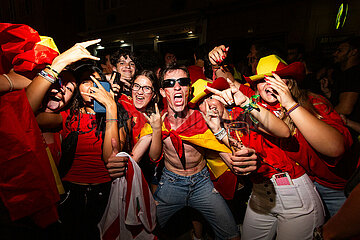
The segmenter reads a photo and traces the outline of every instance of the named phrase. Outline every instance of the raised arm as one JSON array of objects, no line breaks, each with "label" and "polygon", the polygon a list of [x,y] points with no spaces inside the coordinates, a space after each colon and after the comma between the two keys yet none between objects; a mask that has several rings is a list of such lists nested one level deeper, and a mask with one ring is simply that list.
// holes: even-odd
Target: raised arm
[{"label": "raised arm", "polygon": [[136,162],[140,161],[143,155],[150,146],[149,153],[149,157],[154,161],[156,161],[161,157],[162,153],[162,123],[165,118],[167,114],[166,112],[162,117],[161,115],[158,108],[157,104],[155,104],[155,113],[152,113],[149,118],[146,114],[142,113],[147,120],[151,126],[153,131],[151,135],[147,135],[142,137],[135,146],[132,153]]},{"label": "raised arm", "polygon": [[226,59],[229,49],[229,47],[225,47],[224,45],[220,45],[211,50],[208,55],[211,65],[212,63],[212,68],[216,77],[222,77],[226,79],[229,78],[234,84],[237,88],[240,88],[240,83],[236,81],[234,77],[230,71],[225,67],[223,66],[222,62]]},{"label": "raised arm", "polygon": [[296,108],[295,110],[291,111],[289,115],[295,124],[297,128],[302,134],[311,146],[320,153],[330,157],[337,157],[343,154],[345,150],[345,143],[344,138],[339,131],[330,125],[324,122],[317,118],[307,110],[301,106],[296,107],[297,102],[293,99],[288,87],[282,79],[277,75],[273,73],[274,77],[266,77],[265,79],[277,93],[274,93],[282,106],[288,111],[295,106]]},{"label": "raised arm", "polygon": [[98,87],[90,87],[90,93],[86,93],[82,92],[82,94],[89,96],[93,98],[102,104],[106,108],[105,133],[103,147],[103,158],[105,163],[112,153],[111,139],[115,139],[115,141],[119,144],[120,140],[119,139],[119,132],[117,115],[117,105],[114,99],[114,94],[111,92],[107,92],[101,84],[93,76],[89,76],[92,80]]},{"label": "raised arm", "polygon": [[68,65],[79,60],[86,58],[88,59],[99,60],[99,58],[91,55],[85,48],[89,46],[97,43],[102,40],[99,39],[75,44],[74,46],[58,56],[54,59],[51,65],[51,70],[47,69],[47,68],[43,70],[47,76],[46,78],[38,75],[33,80],[26,88],[26,94],[33,111],[36,112],[39,108],[44,97],[47,91],[53,82],[55,82],[58,73],[59,73]]},{"label": "raised arm", "polygon": [[210,87],[205,86],[208,90],[216,95],[215,98],[222,102],[223,104],[228,105],[232,105],[234,104],[244,109],[248,109],[251,115],[252,115],[258,120],[261,125],[261,129],[267,133],[278,137],[282,137],[286,138],[290,136],[290,131],[287,125],[273,114],[264,108],[260,106],[256,105],[256,108],[249,105],[251,103],[249,98],[243,94],[235,84],[231,80],[227,79],[230,86],[230,88],[224,91],[220,91]]}]

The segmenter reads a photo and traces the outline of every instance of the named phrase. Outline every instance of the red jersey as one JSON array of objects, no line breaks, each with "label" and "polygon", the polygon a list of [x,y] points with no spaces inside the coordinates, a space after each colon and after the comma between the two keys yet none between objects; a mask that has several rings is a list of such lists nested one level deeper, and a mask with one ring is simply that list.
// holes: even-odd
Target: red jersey
[{"label": "red jersey", "polygon": [[[347,180],[346,180],[351,174],[350,172],[354,170],[356,166],[356,163],[351,163],[342,157],[336,158],[327,157],[319,153],[311,147],[299,130],[294,135],[290,140],[286,139],[282,140],[281,147],[292,160],[304,167],[311,178],[315,181],[324,186],[336,189],[343,189]],[[318,113],[322,116],[321,120],[335,128],[344,136],[345,144],[346,148],[350,148],[352,141],[351,136],[348,130],[344,125],[342,120],[338,113],[331,107],[327,104],[327,100],[320,96],[316,97],[309,95],[310,100]],[[241,85],[240,90],[249,97],[253,95],[255,92],[248,87]],[[274,107],[260,102],[260,104],[278,116],[279,111]]]},{"label": "red jersey", "polygon": [[203,68],[195,65],[191,65],[193,66],[188,66],[187,68],[189,72],[191,81],[191,85],[192,84],[198,80],[198,79],[202,79],[206,80],[206,76],[205,76]]},{"label": "red jersey", "polygon": [[[301,133],[298,130],[295,135],[294,135],[305,149],[304,151],[308,156],[296,159],[307,171],[313,180],[326,187],[337,189],[344,189],[347,180],[355,169],[356,163],[351,163],[350,160],[343,157],[333,158],[322,155],[312,148]],[[315,97],[310,95],[309,98],[318,113],[322,116],[321,120],[335,128],[344,136],[345,146],[348,150],[352,143],[352,138],[350,133],[337,112],[326,104],[328,101],[321,97]]]},{"label": "red jersey", "polygon": [[[103,141],[101,133],[96,137],[95,115],[85,114],[80,114],[80,133],[78,137],[78,141],[76,151],[71,169],[69,171],[62,180],[66,181],[82,183],[103,183],[111,181],[111,179],[105,166],[105,164],[102,158],[102,145]],[[66,120],[69,115],[69,110],[62,112],[64,136],[66,136],[72,131],[76,131],[78,126],[78,120],[74,120],[73,116],[67,127]]]},{"label": "red jersey", "polygon": [[[259,130],[255,124],[253,124],[247,117],[247,121],[250,126],[250,136],[248,140],[240,137],[244,144],[246,146],[255,150],[258,156],[259,162],[258,168],[256,172],[251,175],[251,178],[254,183],[260,183],[267,179],[270,179],[272,175],[282,172],[288,172],[291,178],[295,179],[303,175],[305,171],[302,167],[291,159],[282,148],[285,141],[291,146],[298,146],[298,142],[295,137],[285,139],[271,136],[264,133]],[[230,118],[233,120],[238,119],[239,115],[244,111],[238,107],[234,107],[230,113]]]}]

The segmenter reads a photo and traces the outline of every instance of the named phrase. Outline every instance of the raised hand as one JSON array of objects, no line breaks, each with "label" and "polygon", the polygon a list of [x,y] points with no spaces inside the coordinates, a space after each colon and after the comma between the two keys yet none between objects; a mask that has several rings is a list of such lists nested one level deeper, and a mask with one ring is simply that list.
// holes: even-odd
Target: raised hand
[{"label": "raised hand", "polygon": [[117,72],[115,73],[114,71],[113,74],[112,73],[111,78],[109,82],[110,82],[112,91],[113,91],[114,95],[114,96],[118,96],[120,93],[121,88],[119,84],[115,83],[115,79],[117,74],[121,74]]},{"label": "raised hand", "polygon": [[208,53],[209,59],[212,65],[217,65],[221,63],[227,56],[227,52],[229,51],[229,47],[226,47],[223,45],[216,47]]},{"label": "raised hand", "polygon": [[128,161],[128,157],[120,157],[116,156],[119,151],[119,145],[114,138],[111,139],[112,149],[112,153],[108,159],[107,158],[107,162],[106,166],[108,170],[110,177],[114,178],[118,178],[124,176],[126,172],[126,169]]},{"label": "raised hand", "polygon": [[204,102],[206,111],[206,115],[202,112],[200,112],[202,115],[207,124],[213,133],[216,133],[220,131],[221,127],[221,118],[220,118],[218,110],[214,109],[210,109],[210,108],[206,100]]},{"label": "raised hand", "polygon": [[99,81],[92,76],[90,76],[91,80],[98,86],[96,87],[90,87],[90,93],[86,93],[82,92],[82,94],[89,96],[93,98],[99,102],[107,108],[108,107],[112,105],[117,104],[115,102],[113,93],[111,93],[105,90],[103,86],[101,85]]},{"label": "raised hand", "polygon": [[284,80],[280,78],[277,74],[273,73],[273,77],[265,76],[265,80],[271,87],[274,90],[273,93],[276,97],[282,106],[286,108],[287,109],[291,108],[296,103],[293,98],[289,89]]},{"label": "raised hand", "polygon": [[143,114],[144,116],[147,120],[151,126],[153,130],[161,130],[162,126],[162,122],[163,122],[167,114],[167,111],[162,117],[158,108],[158,107],[157,103],[155,103],[155,113],[152,113],[149,118],[144,112]]},{"label": "raised hand", "polygon": [[228,105],[230,106],[234,104],[241,107],[249,103],[249,98],[242,93],[229,78],[227,78],[230,88],[227,89],[222,91],[206,86],[207,89],[214,94],[215,94],[214,98],[218,100],[224,104],[224,105]]},{"label": "raised hand", "polygon": [[98,40],[93,40],[80,43],[76,43],[74,46],[58,56],[54,59],[51,65],[51,67],[55,70],[60,73],[66,66],[72,63],[85,58],[90,59],[96,60],[100,60],[100,58],[91,55],[89,51],[85,49],[92,45],[99,43],[102,39],[96,39]]}]

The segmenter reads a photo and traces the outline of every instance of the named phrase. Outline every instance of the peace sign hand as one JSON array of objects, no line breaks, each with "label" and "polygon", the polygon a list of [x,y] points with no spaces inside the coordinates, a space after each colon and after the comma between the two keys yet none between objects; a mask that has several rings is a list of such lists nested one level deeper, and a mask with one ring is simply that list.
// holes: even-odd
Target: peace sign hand
[{"label": "peace sign hand", "polygon": [[100,60],[100,58],[91,55],[89,51],[85,49],[92,45],[99,43],[102,39],[96,39],[98,40],[93,40],[80,43],[76,43],[74,46],[58,56],[54,59],[51,65],[52,69],[53,69],[60,73],[66,66],[77,61],[85,58],[95,60]]},{"label": "peace sign hand", "polygon": [[163,122],[167,114],[167,111],[162,117],[159,111],[157,103],[155,103],[155,113],[152,113],[149,118],[144,112],[143,114],[144,116],[147,120],[151,126],[154,132],[156,130],[161,130],[162,126],[162,122]]}]

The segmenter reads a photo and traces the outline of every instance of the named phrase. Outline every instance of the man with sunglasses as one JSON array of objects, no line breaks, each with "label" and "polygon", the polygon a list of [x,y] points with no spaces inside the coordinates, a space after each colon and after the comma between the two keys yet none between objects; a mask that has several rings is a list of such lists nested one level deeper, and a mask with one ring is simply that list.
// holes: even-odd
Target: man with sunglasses
[{"label": "man with sunglasses", "polygon": [[167,102],[167,109],[165,109],[168,113],[163,123],[162,133],[163,145],[163,154],[165,166],[159,185],[154,195],[154,199],[158,202],[157,209],[157,216],[160,227],[164,227],[170,217],[185,206],[189,206],[200,211],[212,227],[215,234],[215,239],[239,239],[239,232],[233,217],[225,201],[215,189],[209,177],[209,171],[206,165],[206,158],[213,154],[219,154],[229,167],[234,168],[231,164],[236,161],[243,160],[250,160],[251,166],[244,168],[239,168],[242,174],[256,169],[256,156],[254,152],[241,153],[241,155],[231,156],[228,148],[217,140],[207,126],[205,121],[199,111],[188,108],[188,101],[190,93],[190,80],[188,71],[185,67],[177,66],[165,68],[160,78],[162,85],[160,92]]}]

